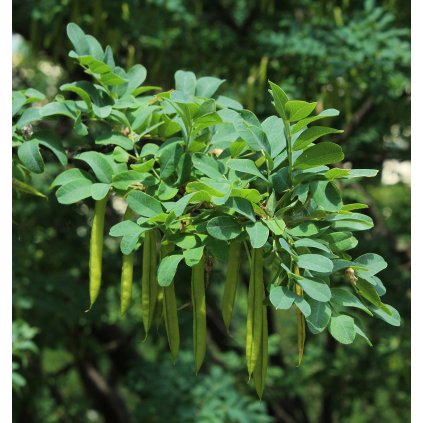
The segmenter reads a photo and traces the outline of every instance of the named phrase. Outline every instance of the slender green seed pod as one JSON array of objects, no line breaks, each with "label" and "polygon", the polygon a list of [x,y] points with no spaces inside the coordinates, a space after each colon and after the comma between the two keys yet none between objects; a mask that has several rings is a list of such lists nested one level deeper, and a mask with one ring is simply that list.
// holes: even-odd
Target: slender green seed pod
[{"label": "slender green seed pod", "polygon": [[262,309],[262,325],[263,323],[262,330],[261,348],[255,368],[253,373],[256,391],[261,400],[264,390],[267,372],[268,362],[268,330],[267,311],[267,307],[264,305]]},{"label": "slender green seed pod", "polygon": [[156,236],[153,230],[146,232],[144,240],[143,257],[142,289],[142,306],[143,322],[146,335],[147,336],[152,323],[157,300],[158,290],[158,286],[156,278],[157,270],[157,255]]},{"label": "slender green seed pod", "polygon": [[[121,306],[120,304],[121,315],[125,314],[129,306],[131,300],[132,292],[133,275],[134,259],[134,254],[133,252],[127,255],[124,254],[122,259],[121,282]],[[130,218],[133,214],[131,209],[127,208],[123,219],[125,220]]]},{"label": "slender green seed pod", "polygon": [[241,251],[242,242],[232,242],[229,248],[228,263],[227,274],[225,283],[223,296],[222,303],[222,314],[225,325],[228,332],[229,332],[230,324],[234,306],[236,294],[237,287],[239,282],[240,275]]},{"label": "slender green seed pod", "polygon": [[132,290],[133,275],[134,257],[134,252],[127,255],[123,255],[122,261],[121,282],[121,305],[120,309],[121,311],[121,315],[125,314],[129,306],[131,300]]},{"label": "slender green seed pod", "polygon": [[251,258],[250,278],[248,296],[247,320],[246,351],[247,366],[249,377],[253,374],[261,348],[262,341],[263,317],[263,312],[262,312],[264,297],[263,270],[263,248],[252,249]]},{"label": "slender green seed pod", "polygon": [[175,361],[179,351],[180,341],[179,327],[177,309],[177,305],[174,284],[173,280],[169,286],[163,288],[164,296],[163,300],[164,314],[165,324],[167,335],[169,347],[174,361]]},{"label": "slender green seed pod", "polygon": [[90,243],[89,272],[89,282],[90,304],[90,308],[92,307],[98,296],[101,287],[102,271],[102,258],[103,248],[104,226],[105,213],[108,196],[103,199],[96,201],[94,215],[92,223]]},{"label": "slender green seed pod", "polygon": [[[304,351],[305,339],[306,335],[305,330],[305,321],[304,316],[298,307],[296,307],[297,325],[297,338],[298,358],[298,362],[297,367],[300,366],[302,359]],[[295,288],[296,294],[302,297],[304,296],[303,289],[296,283]],[[294,270],[294,274],[300,275],[299,268],[295,265]]]},{"label": "slender green seed pod", "polygon": [[205,279],[204,274],[205,270],[204,255],[198,264],[192,267],[191,287],[192,289],[193,319],[193,329],[194,351],[196,374],[199,370],[200,369],[204,359],[206,350],[206,313],[205,290]]},{"label": "slender green seed pod", "polygon": [[[169,286],[163,287],[163,306],[165,325],[170,351],[174,361],[175,361],[179,351],[180,341],[179,324],[178,320],[176,296],[175,293],[174,281]],[[161,249],[162,253],[161,257],[163,258],[169,254],[174,248],[174,244],[169,244],[167,245],[163,245]]]}]

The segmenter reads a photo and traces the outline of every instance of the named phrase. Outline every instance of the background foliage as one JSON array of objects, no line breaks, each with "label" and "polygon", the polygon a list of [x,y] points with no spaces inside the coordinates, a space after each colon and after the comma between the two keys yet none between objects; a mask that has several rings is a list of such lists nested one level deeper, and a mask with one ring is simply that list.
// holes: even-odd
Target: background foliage
[{"label": "background foliage", "polygon": [[[140,309],[135,302],[125,320],[119,317],[120,260],[116,240],[106,239],[104,270],[106,287],[91,313],[83,313],[88,303],[88,224],[93,213],[86,205],[59,206],[48,186],[60,169],[56,161],[46,155],[46,172],[32,181],[38,190],[48,195],[47,199],[21,194],[15,195],[13,219],[14,367],[14,418],[16,422],[167,422],[245,422],[346,423],[408,421],[410,372],[409,189],[406,171],[410,153],[409,4],[396,0],[357,2],[347,1],[235,1],[158,0],[118,2],[109,0],[81,1],[24,0],[14,3],[13,29],[15,34],[13,81],[14,90],[35,87],[52,99],[62,81],[82,77],[67,57],[66,24],[73,20],[104,43],[110,43],[125,68],[140,62],[149,69],[147,84],[171,88],[175,69],[193,70],[197,75],[214,75],[227,80],[223,89],[261,117],[272,112],[266,85],[267,78],[281,85],[292,98],[319,99],[319,109],[334,107],[342,112],[334,126],[345,129],[338,139],[353,167],[381,169],[377,178],[344,187],[349,200],[368,203],[376,228],[361,236],[365,251],[355,251],[357,256],[369,250],[384,256],[390,266],[381,275],[388,290],[385,301],[395,305],[402,315],[402,326],[396,329],[373,318],[366,329],[375,347],[370,348],[360,339],[350,346],[339,346],[325,333],[308,342],[302,366],[296,367],[295,324],[285,324],[296,316],[282,311],[274,313],[270,322],[274,334],[270,338],[270,369],[263,402],[259,402],[247,381],[243,353],[247,272],[243,273],[244,291],[235,311],[233,337],[227,337],[218,309],[223,268],[214,270],[208,296],[209,349],[205,366],[198,377],[194,376],[191,349],[191,317],[189,307],[180,313],[182,351],[176,365],[172,364],[164,333],[154,333],[144,343]],[[57,129],[57,136],[66,139],[67,148],[74,147],[66,120]],[[119,214],[111,210],[107,218],[110,225],[118,222]],[[185,283],[183,272],[175,286]]]}]

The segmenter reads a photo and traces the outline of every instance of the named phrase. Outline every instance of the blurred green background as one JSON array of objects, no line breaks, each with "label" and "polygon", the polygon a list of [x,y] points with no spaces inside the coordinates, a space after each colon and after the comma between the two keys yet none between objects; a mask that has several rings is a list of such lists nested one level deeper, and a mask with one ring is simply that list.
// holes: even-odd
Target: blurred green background
[{"label": "blurred green background", "polygon": [[[342,113],[333,125],[346,131],[336,139],[343,146],[347,160],[356,168],[379,168],[378,177],[344,185],[346,200],[367,203],[376,228],[362,235],[355,255],[370,251],[383,255],[390,265],[381,275],[388,290],[385,299],[402,313],[402,325],[398,329],[373,318],[364,322],[374,346],[370,348],[359,338],[350,347],[337,344],[327,333],[308,337],[302,366],[297,369],[295,316],[285,312],[274,312],[270,324],[270,367],[264,399],[259,402],[246,374],[244,354],[246,284],[240,288],[231,337],[226,335],[219,310],[224,266],[215,268],[208,291],[208,355],[201,373],[195,377],[192,354],[191,311],[187,306],[180,311],[182,352],[173,366],[163,328],[158,328],[144,342],[138,285],[129,315],[123,319],[119,315],[120,252],[115,240],[106,238],[104,288],[94,309],[88,313],[88,245],[92,203],[60,206],[48,187],[60,169],[52,158],[44,174],[33,179],[35,187],[48,195],[48,200],[14,193],[13,216],[13,367],[14,422],[31,423],[103,422],[107,423],[167,422],[402,423],[410,420],[410,9],[410,2],[398,0],[361,1],[343,0],[210,0],[129,0],[17,0],[13,2],[13,89],[36,88],[53,98],[61,83],[85,77],[67,56],[70,47],[64,26],[71,20],[112,48],[119,64],[125,68],[141,62],[148,70],[147,84],[171,88],[176,69],[193,70],[198,76],[213,75],[227,80],[221,93],[231,95],[262,118],[274,113],[267,90],[267,78],[282,86],[291,98],[319,101],[318,108],[338,108]],[[181,272],[176,283],[181,306],[188,301],[187,272]],[[65,121],[57,127],[57,136],[65,140],[70,134]],[[109,227],[118,221],[120,215],[111,207],[106,218]],[[136,278],[140,279],[140,260],[138,256]]]}]

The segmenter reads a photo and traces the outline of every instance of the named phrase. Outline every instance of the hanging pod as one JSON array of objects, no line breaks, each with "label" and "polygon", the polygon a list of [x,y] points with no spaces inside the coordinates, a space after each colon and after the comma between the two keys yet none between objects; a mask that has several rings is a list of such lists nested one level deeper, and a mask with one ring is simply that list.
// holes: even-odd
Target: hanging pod
[{"label": "hanging pod", "polygon": [[[305,322],[304,315],[296,305],[297,328],[297,338],[298,358],[298,362],[297,367],[300,366],[302,359],[304,350],[305,340]],[[295,290],[297,295],[303,297],[304,295],[302,287],[295,283]],[[296,265],[294,268],[294,272],[296,275],[300,275],[299,269]]]},{"label": "hanging pod", "polygon": [[[176,298],[174,284],[173,280],[170,285],[163,287],[163,308],[165,324],[169,347],[174,361],[175,361],[179,351],[180,341],[179,324],[178,319]],[[169,244],[167,245],[162,245],[161,250],[161,257],[162,259],[175,249],[173,244]]]},{"label": "hanging pod", "polygon": [[193,336],[194,346],[195,368],[197,374],[201,366],[205,357],[206,347],[206,313],[205,290],[205,279],[204,274],[205,270],[204,255],[203,255],[200,261],[192,267],[191,286],[191,290],[193,310]]},{"label": "hanging pod", "polygon": [[154,230],[149,230],[145,235],[143,249],[143,256],[142,287],[142,310],[143,322],[146,335],[147,336],[153,320],[158,294],[158,284],[156,279],[157,271],[157,252],[156,235]]},{"label": "hanging pod", "polygon": [[103,249],[104,227],[104,222],[106,206],[108,198],[107,195],[105,198],[95,202],[95,208],[91,231],[89,265],[89,284],[90,304],[90,308],[92,307],[98,296],[101,287],[102,271],[102,257]]},{"label": "hanging pod", "polygon": [[263,307],[266,307],[263,303],[265,296],[263,278],[263,248],[258,249],[252,249],[250,269],[250,277],[248,295],[247,324],[246,333],[246,352],[247,366],[249,377],[253,374],[256,364],[261,354],[262,349]]},{"label": "hanging pod", "polygon": [[240,274],[241,252],[242,242],[232,242],[229,247],[228,262],[227,273],[224,288],[222,303],[222,315],[227,330],[229,333],[230,324],[232,316],[235,300],[237,287],[239,282]]},{"label": "hanging pod", "polygon": [[[121,314],[124,315],[128,308],[131,300],[132,292],[133,275],[134,259],[134,252],[127,255],[123,254],[122,260],[121,281],[121,302],[120,306]],[[129,219],[134,215],[131,209],[127,208],[123,220]]]},{"label": "hanging pod", "polygon": [[263,305],[262,312],[262,326],[261,347],[255,367],[253,375],[256,391],[261,400],[264,390],[267,372],[268,362],[268,330],[267,311],[267,307]]}]

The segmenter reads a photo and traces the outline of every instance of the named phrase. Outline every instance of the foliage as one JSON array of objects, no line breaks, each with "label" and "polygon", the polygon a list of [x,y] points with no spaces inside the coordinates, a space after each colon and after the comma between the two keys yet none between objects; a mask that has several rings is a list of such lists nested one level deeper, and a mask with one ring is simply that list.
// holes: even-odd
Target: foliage
[{"label": "foliage", "polygon": [[[375,176],[374,170],[331,168],[326,165],[341,162],[344,157],[341,146],[326,140],[315,144],[319,138],[343,131],[309,124],[339,115],[336,109],[325,110],[315,116],[310,116],[317,104],[289,99],[280,87],[270,81],[270,90],[278,116],[271,116],[262,122],[252,113],[233,100],[223,96],[213,97],[223,81],[213,77],[196,78],[193,72],[179,71],[175,73],[175,89],[154,95],[144,95],[158,87],[142,86],[148,73],[142,65],[135,65],[127,71],[116,65],[110,45],[104,50],[95,38],[86,34],[75,24],[68,24],[67,32],[75,50],[69,53],[95,81],[78,81],[61,85],[61,91],[75,93],[81,99],[71,100],[59,95],[55,100],[39,108],[21,109],[24,105],[43,98],[36,92],[14,92],[13,107],[18,118],[14,129],[28,134],[28,125],[41,119],[59,116],[70,118],[77,136],[95,138],[95,144],[73,158],[88,165],[90,172],[76,166],[65,170],[52,182],[59,204],[72,204],[91,197],[96,202],[90,246],[90,302],[92,307],[100,291],[105,209],[109,195],[119,195],[127,200],[126,219],[110,228],[110,235],[121,237],[121,253],[130,257],[143,244],[143,318],[146,335],[160,304],[160,295],[164,296],[163,313],[172,315],[172,320],[166,319],[166,330],[174,358],[180,348],[174,288],[170,288],[180,261],[192,268],[192,298],[194,318],[194,346],[197,373],[205,356],[206,332],[204,274],[232,243],[244,243],[250,264],[246,350],[248,373],[253,376],[259,397],[263,393],[268,361],[266,291],[274,308],[288,310],[295,304],[297,315],[299,364],[303,355],[306,323],[313,334],[321,333],[327,326],[330,333],[339,343],[350,344],[358,334],[372,345],[348,308],[359,309],[392,325],[400,326],[399,314],[392,306],[384,304],[380,298],[387,290],[376,275],[388,265],[380,255],[368,253],[354,259],[347,251],[358,245],[352,232],[371,228],[373,224],[371,217],[356,211],[368,207],[360,203],[344,204],[336,181]],[[27,172],[42,173],[44,166],[39,145],[49,147],[64,166],[68,160],[62,145],[43,133],[25,138],[17,133],[14,140],[20,167]],[[121,283],[121,312],[125,314],[131,297],[133,258],[124,264]],[[343,274],[352,289],[333,286]],[[265,284],[263,276],[264,262],[270,270],[271,280]],[[157,240],[161,244],[162,258],[157,269]],[[114,149],[109,155],[96,150],[96,146]],[[234,284],[234,297],[237,282],[228,278],[226,284]],[[229,330],[230,314],[226,321]]]},{"label": "foliage", "polygon": [[[378,319],[356,314],[374,346],[369,349],[362,338],[347,347],[336,346],[327,330],[307,341],[303,365],[297,368],[295,311],[269,311],[269,368],[262,412],[278,421],[313,422],[395,422],[409,420],[410,353],[409,187],[403,184],[383,185],[385,159],[409,160],[410,149],[409,80],[409,7],[402,2],[381,0],[373,4],[347,1],[253,2],[132,1],[120,3],[104,0],[97,2],[58,2],[25,0],[14,4],[14,31],[24,36],[14,53],[13,84],[18,91],[34,86],[51,100],[61,83],[85,78],[79,68],[68,62],[65,23],[73,20],[112,46],[117,61],[129,69],[138,60],[148,68],[148,84],[172,88],[174,69],[192,69],[198,75],[212,74],[227,79],[218,92],[233,97],[257,114],[261,122],[274,111],[267,94],[267,77],[283,86],[291,98],[317,99],[316,113],[333,106],[343,112],[330,120],[330,125],[345,132],[330,137],[341,144],[348,161],[346,166],[380,169],[377,177],[339,180],[345,203],[356,202],[370,204],[365,213],[372,217],[375,227],[372,231],[357,231],[356,257],[373,250],[384,257],[390,266],[379,274],[389,288],[383,301],[395,305],[401,313],[401,327],[393,329]],[[133,303],[123,320],[119,314],[119,239],[105,234],[103,256],[103,285],[99,300],[90,313],[84,313],[87,296],[90,210],[93,199],[65,207],[58,205],[48,186],[62,167],[52,152],[41,145],[40,149],[45,165],[44,174],[33,174],[31,184],[49,200],[14,192],[14,229],[14,316],[41,330],[35,339],[39,350],[20,371],[28,384],[14,394],[14,421],[137,421],[149,401],[160,405],[149,407],[149,420],[161,414],[163,393],[155,387],[155,374],[160,363],[168,369],[163,383],[173,387],[177,378],[189,380],[193,388],[202,387],[213,363],[234,379],[224,393],[233,396],[246,395],[248,403],[254,403],[253,386],[246,384],[244,353],[248,268],[244,251],[229,338],[219,315],[223,292],[227,259],[215,261],[207,290],[208,351],[203,368],[197,377],[183,363],[192,348],[192,309],[188,308],[190,268],[182,261],[175,276],[181,347],[175,366],[164,365],[169,361],[164,324],[156,336],[155,323],[146,342],[139,323],[142,317],[140,301],[141,255],[135,252]],[[71,166],[85,166],[69,152],[83,152],[89,145],[70,131],[69,118],[39,120],[33,130],[46,130],[62,141]],[[106,211],[107,227],[120,222],[124,210],[118,198],[113,196]],[[132,377],[135,382],[142,380],[152,388],[142,393],[127,379]],[[106,385],[111,396],[105,397],[95,382]],[[363,57],[347,70],[351,55]],[[115,414],[117,409],[127,409],[127,416]],[[181,411],[192,397],[184,396]],[[284,45],[273,41],[283,34]],[[349,38],[338,37],[343,30]]]}]

